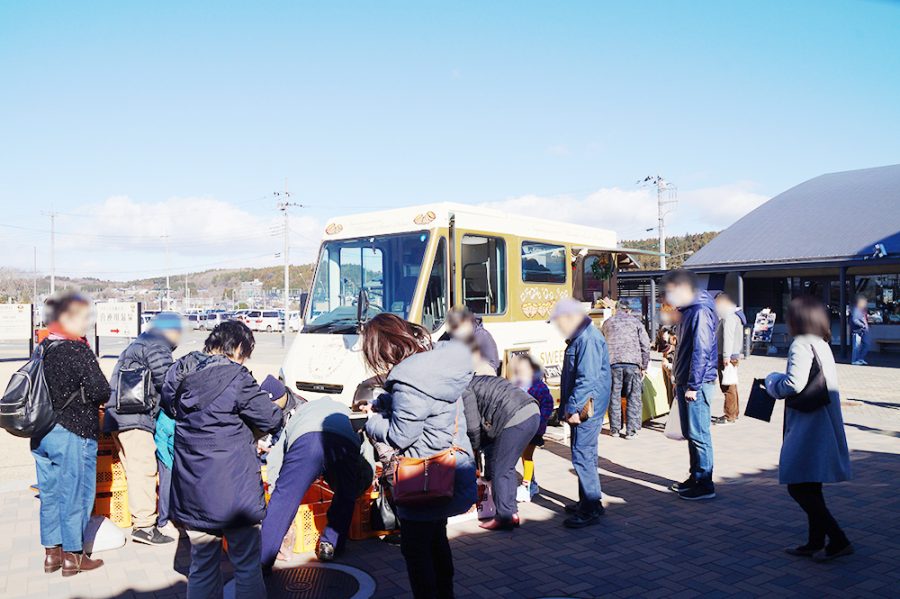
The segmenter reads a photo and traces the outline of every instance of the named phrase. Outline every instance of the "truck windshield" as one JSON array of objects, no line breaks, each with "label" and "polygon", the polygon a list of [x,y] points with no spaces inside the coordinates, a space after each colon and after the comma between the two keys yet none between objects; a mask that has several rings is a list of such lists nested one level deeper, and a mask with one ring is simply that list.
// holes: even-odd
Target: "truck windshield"
[{"label": "truck windshield", "polygon": [[357,323],[357,302],[361,288],[366,290],[369,303],[368,318],[382,312],[389,312],[404,318],[408,317],[414,293],[419,277],[428,241],[427,231],[325,242],[322,247],[309,304],[309,313],[304,332],[337,333],[355,332]]}]

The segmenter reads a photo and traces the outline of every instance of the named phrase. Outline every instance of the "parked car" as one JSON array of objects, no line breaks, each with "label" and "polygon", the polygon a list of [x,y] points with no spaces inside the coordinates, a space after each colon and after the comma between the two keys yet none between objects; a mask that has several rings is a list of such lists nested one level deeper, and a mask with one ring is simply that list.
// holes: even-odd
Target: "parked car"
[{"label": "parked car", "polygon": [[190,313],[185,315],[185,320],[188,327],[194,330],[201,330],[201,323],[200,319],[202,314],[194,313]]},{"label": "parked car", "polygon": [[287,326],[289,331],[294,332],[298,332],[302,327],[302,321],[300,311],[290,311],[288,314],[288,321]]},{"label": "parked car", "polygon": [[245,320],[245,324],[253,331],[263,331],[270,332],[282,330],[282,325],[277,310],[252,310],[247,313]]},{"label": "parked car", "polygon": [[206,315],[206,319],[204,325],[203,330],[212,330],[216,326],[222,322],[226,320],[225,316],[223,312],[211,312]]}]

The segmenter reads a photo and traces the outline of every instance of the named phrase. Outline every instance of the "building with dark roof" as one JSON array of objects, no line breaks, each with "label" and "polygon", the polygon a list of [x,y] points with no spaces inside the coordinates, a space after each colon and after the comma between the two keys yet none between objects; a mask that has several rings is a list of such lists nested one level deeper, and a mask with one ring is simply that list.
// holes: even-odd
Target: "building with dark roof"
[{"label": "building with dark roof", "polygon": [[[846,352],[848,307],[859,293],[868,297],[871,334],[877,345],[900,345],[900,165],[887,166],[826,174],[806,181],[774,197],[733,224],[687,260],[684,267],[699,273],[707,288],[713,291],[724,290],[737,299],[751,320],[763,308],[773,308],[781,324],[790,299],[801,294],[815,294],[828,305],[833,315],[834,341]],[[626,295],[658,283],[663,272],[646,272],[619,273],[621,291]],[[787,344],[784,324],[776,325],[776,333]]]}]

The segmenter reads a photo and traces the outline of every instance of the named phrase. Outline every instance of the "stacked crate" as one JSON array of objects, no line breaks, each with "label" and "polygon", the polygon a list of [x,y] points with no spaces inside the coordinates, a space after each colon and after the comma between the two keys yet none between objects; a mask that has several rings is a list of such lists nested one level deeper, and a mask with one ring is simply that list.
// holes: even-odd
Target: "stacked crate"
[{"label": "stacked crate", "polygon": [[[127,486],[124,465],[119,459],[115,443],[111,435],[107,434],[100,434],[98,441],[97,467],[96,478],[96,494],[93,513],[107,517],[118,526],[124,528],[131,528],[131,517],[128,502]],[[103,429],[103,410],[100,414],[100,428]]]}]

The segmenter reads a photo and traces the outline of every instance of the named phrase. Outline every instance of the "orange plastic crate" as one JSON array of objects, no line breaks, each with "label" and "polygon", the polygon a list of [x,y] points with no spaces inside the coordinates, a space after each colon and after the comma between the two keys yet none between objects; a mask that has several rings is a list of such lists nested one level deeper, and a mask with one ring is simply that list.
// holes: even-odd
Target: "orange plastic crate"
[{"label": "orange plastic crate", "polygon": [[371,487],[356,500],[353,516],[349,533],[349,539],[354,540],[363,540],[375,537],[379,537],[390,533],[392,531],[373,530],[371,522],[371,513],[373,501],[379,497],[379,492],[374,489],[374,487]]},{"label": "orange plastic crate", "polygon": [[99,450],[97,458],[96,485],[97,491],[120,491],[127,490],[127,485],[125,472],[123,463],[119,459],[116,453],[108,450]]},{"label": "orange plastic crate", "polygon": [[122,528],[130,528],[132,523],[128,500],[127,490],[114,491],[98,492],[96,495],[93,513],[96,515],[101,515],[110,519],[113,523]]}]

